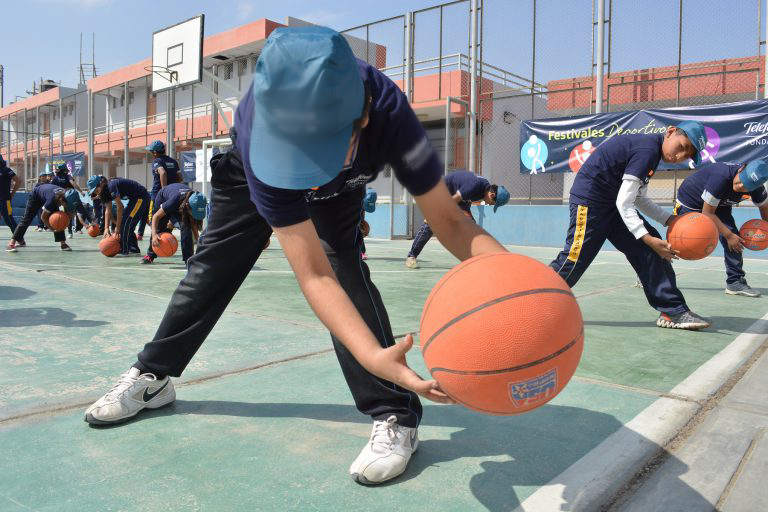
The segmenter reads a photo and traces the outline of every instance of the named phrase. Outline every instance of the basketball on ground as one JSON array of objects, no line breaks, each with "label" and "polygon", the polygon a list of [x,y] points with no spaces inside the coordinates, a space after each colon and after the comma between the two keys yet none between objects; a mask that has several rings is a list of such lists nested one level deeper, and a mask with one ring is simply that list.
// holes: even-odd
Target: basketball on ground
[{"label": "basketball on ground", "polygon": [[743,245],[748,249],[757,251],[766,249],[768,246],[768,222],[758,219],[754,219],[748,221],[743,224],[739,232],[739,236],[744,240]]},{"label": "basketball on ground", "polygon": [[158,243],[152,245],[153,251],[160,257],[169,257],[174,255],[178,247],[178,242],[174,235],[170,233],[164,232],[158,235]]},{"label": "basketball on ground", "polygon": [[717,245],[719,236],[717,227],[711,219],[702,213],[690,212],[678,217],[667,231],[666,238],[674,250],[678,252],[678,257],[688,260],[698,260],[706,257],[713,252]]},{"label": "basketball on ground", "polygon": [[118,237],[114,236],[110,236],[102,239],[99,243],[98,246],[102,254],[108,257],[112,257],[120,252],[120,241]]},{"label": "basketball on ground", "polygon": [[70,223],[69,215],[60,211],[51,213],[49,217],[48,223],[54,231],[61,231],[65,230]]},{"label": "basketball on ground", "polygon": [[427,298],[421,318],[420,339],[423,357],[430,372],[445,392],[458,402],[471,409],[488,414],[505,415],[519,414],[541,406],[557,395],[569,381],[578,365],[583,347],[583,321],[579,306],[567,283],[549,267],[527,256],[509,253],[497,253],[474,257],[457,265],[436,284]]},{"label": "basketball on ground", "polygon": [[95,238],[96,237],[100,234],[100,229],[98,225],[96,224],[92,224],[88,226],[87,231],[88,235]]}]

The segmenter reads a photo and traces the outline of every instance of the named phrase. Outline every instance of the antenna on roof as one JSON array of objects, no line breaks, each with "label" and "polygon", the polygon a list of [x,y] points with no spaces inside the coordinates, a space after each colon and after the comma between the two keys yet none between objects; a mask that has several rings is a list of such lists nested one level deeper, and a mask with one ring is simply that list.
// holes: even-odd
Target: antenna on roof
[{"label": "antenna on roof", "polygon": [[[80,86],[84,86],[88,78],[92,78],[97,76],[97,72],[95,64],[95,33],[92,33],[92,55],[90,63],[83,62],[83,35],[81,31],[80,38],[80,54],[79,77]],[[90,73],[90,77],[86,76]]]}]

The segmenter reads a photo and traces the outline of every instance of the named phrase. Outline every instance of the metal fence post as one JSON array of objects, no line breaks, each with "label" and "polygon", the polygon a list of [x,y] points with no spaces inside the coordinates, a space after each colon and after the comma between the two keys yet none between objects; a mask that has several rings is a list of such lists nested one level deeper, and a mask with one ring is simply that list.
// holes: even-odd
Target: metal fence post
[{"label": "metal fence post", "polygon": [[595,113],[601,113],[603,109],[604,55],[604,40],[605,18],[605,0],[598,0],[597,41],[597,59],[596,70]]},{"label": "metal fence post", "polygon": [[39,174],[40,169],[39,165],[40,155],[40,135],[41,131],[40,126],[40,111],[39,106],[35,108],[36,118],[35,122],[36,130],[36,148],[35,171],[36,175]]},{"label": "metal fence post", "polygon": [[126,81],[123,86],[124,108],[124,177],[127,178],[129,177],[129,108],[129,93],[128,82]]},{"label": "metal fence post", "polygon": [[678,55],[676,89],[676,106],[680,105],[681,74],[682,52],[682,38],[683,0],[679,0],[679,16],[678,39]]},{"label": "metal fence post", "polygon": [[88,152],[87,177],[94,175],[94,95],[92,90],[88,88],[87,95],[87,138]]},{"label": "metal fence post", "polygon": [[[768,98],[768,22],[767,20],[765,30],[765,53],[764,62],[765,66],[764,73],[764,83],[763,98]],[[758,19],[758,26],[759,27],[762,20]],[[766,11],[767,16],[768,14],[768,7]],[[758,4],[760,4],[760,0],[758,0]],[[768,19],[768,16],[765,17]],[[761,17],[759,14],[759,18]]]},{"label": "metal fence post", "polygon": [[471,18],[470,35],[470,44],[471,48],[470,59],[470,95],[469,140],[469,160],[468,171],[475,173],[476,141],[477,107],[477,38],[478,20],[477,11],[481,0],[470,0],[470,14]]}]

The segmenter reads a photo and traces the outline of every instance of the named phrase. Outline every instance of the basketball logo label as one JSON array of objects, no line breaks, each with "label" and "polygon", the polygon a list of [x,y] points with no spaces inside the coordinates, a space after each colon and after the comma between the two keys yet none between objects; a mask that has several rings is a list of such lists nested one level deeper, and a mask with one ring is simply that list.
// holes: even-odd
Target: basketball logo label
[{"label": "basketball logo label", "polygon": [[547,401],[557,393],[557,369],[554,368],[543,374],[521,382],[513,382],[509,384],[509,395],[516,408],[519,407]]}]

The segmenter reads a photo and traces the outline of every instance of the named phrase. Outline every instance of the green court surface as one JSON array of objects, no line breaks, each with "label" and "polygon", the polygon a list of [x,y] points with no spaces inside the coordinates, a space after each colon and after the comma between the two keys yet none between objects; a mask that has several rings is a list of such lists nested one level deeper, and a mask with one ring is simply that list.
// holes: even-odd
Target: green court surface
[{"label": "green court surface", "polygon": [[[692,310],[713,320],[713,327],[699,333],[656,328],[656,313],[647,304],[631,268],[620,253],[603,251],[575,289],[585,320],[585,351],[575,378],[555,400],[531,413],[512,417],[484,416],[456,406],[425,404],[419,447],[404,475],[381,487],[363,487],[351,481],[346,470],[368,438],[371,423],[355,409],[331,348],[329,336],[304,301],[275,238],[177,385],[177,401],[165,409],[143,413],[134,421],[108,428],[92,428],[83,422],[83,408],[104,393],[135,360],[135,353],[150,339],[185,268],[179,255],[143,267],[137,258],[105,258],[96,250],[96,241],[80,234],[71,241],[73,253],[61,253],[49,233],[28,233],[28,247],[0,257],[0,510],[371,510],[512,510],[682,381],[768,312],[768,298],[727,297],[723,292],[725,276],[722,258],[675,263],[679,284]],[[423,302],[434,283],[457,262],[434,240],[425,248],[418,271],[402,266],[410,241],[367,240],[368,262],[397,334],[417,331]],[[768,260],[746,260],[749,284],[768,292]],[[547,263],[557,254],[556,248],[509,247]],[[418,349],[409,354],[410,365],[425,373]],[[579,489],[566,489],[565,495],[578,495]]]}]

